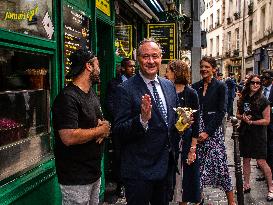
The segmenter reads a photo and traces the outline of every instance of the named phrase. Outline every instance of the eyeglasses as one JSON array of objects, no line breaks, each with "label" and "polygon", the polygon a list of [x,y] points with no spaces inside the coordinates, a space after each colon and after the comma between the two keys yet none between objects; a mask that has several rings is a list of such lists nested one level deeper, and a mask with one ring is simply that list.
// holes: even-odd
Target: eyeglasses
[{"label": "eyeglasses", "polygon": [[151,55],[146,54],[142,55],[139,55],[145,60],[149,60],[151,58],[154,60],[156,60],[160,58],[160,55],[158,54],[153,54]]},{"label": "eyeglasses", "polygon": [[257,84],[257,85],[261,85],[261,82],[259,81],[250,81],[251,86],[252,85]]}]

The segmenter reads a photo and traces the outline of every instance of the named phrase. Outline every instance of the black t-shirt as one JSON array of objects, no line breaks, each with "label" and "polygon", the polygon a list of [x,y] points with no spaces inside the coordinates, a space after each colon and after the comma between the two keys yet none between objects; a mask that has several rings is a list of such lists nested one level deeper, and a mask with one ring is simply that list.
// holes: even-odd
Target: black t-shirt
[{"label": "black t-shirt", "polygon": [[75,129],[79,128],[86,129],[93,128],[97,126],[98,119],[102,119],[102,114],[99,100],[91,88],[88,94],[84,92],[79,88],[71,83],[61,91],[61,92],[55,99],[52,110],[53,116],[53,124],[55,139],[55,149],[54,149],[56,161],[56,169],[59,183],[65,185],[79,185],[90,184],[96,181],[101,175],[101,171],[100,167],[101,163],[101,152],[102,146],[97,143],[93,140],[83,144],[67,146],[63,144],[59,135],[58,130],[65,129]]}]

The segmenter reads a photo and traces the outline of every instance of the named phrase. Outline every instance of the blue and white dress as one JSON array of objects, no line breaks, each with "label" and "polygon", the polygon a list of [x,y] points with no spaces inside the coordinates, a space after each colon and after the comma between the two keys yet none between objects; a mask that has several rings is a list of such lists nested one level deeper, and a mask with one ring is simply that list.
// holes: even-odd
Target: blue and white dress
[{"label": "blue and white dress", "polygon": [[[226,150],[224,142],[224,136],[222,126],[218,127],[213,135],[214,136],[209,136],[207,140],[200,144],[198,144],[198,154],[200,162],[200,175],[201,187],[203,188],[207,186],[211,186],[215,188],[219,188],[226,192],[232,191],[232,185],[231,178],[229,174],[227,157]],[[200,112],[199,133],[203,132],[205,127],[202,115],[202,112]]]}]

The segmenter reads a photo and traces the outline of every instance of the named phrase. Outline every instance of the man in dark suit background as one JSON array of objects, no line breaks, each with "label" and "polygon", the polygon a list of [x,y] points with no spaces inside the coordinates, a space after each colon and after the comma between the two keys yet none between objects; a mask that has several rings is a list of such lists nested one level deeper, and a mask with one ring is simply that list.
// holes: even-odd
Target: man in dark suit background
[{"label": "man in dark suit background", "polygon": [[117,109],[114,124],[114,129],[118,134],[119,139],[121,143],[121,174],[125,188],[125,192],[127,205],[162,205],[168,205],[169,199],[169,179],[172,179],[171,172],[174,164],[175,138],[172,134],[175,130],[174,125],[176,120],[174,108],[177,106],[177,99],[174,85],[169,80],[159,77],[157,74],[161,65],[162,55],[162,51],[159,45],[152,39],[145,39],[140,44],[138,51],[138,59],[140,66],[140,72],[120,85],[118,91]]},{"label": "man in dark suit background", "polygon": [[233,109],[233,105],[234,99],[236,95],[237,88],[236,79],[234,77],[234,73],[229,73],[229,77],[227,78],[225,82],[227,86],[228,90],[227,95],[228,93],[228,97],[227,112],[227,119],[229,120],[231,116],[234,116]]},{"label": "man in dark suit background", "polygon": [[[264,70],[262,73],[262,78],[261,76],[263,87],[264,85],[263,92],[264,96],[270,101],[270,107],[272,108],[273,106],[273,88],[272,84],[273,76],[273,72],[270,70]],[[270,124],[268,125],[267,134],[267,162],[273,172],[273,117],[272,110],[271,111],[270,120]],[[258,181],[262,179],[261,178],[257,178]]]},{"label": "man in dark suit background", "polygon": [[[121,62],[120,67],[117,67],[117,76],[111,80],[108,84],[106,100],[106,106],[110,119],[112,123],[115,115],[115,102],[117,98],[117,88],[120,84],[128,79],[134,75],[135,75],[135,61],[129,58],[124,58]],[[114,131],[110,136],[112,140],[112,144],[110,143],[113,147],[113,151],[109,157],[110,158],[112,158],[112,162],[113,168],[112,166],[114,180],[117,184],[115,193],[117,197],[122,197],[124,196],[122,188],[122,185],[120,177],[120,144],[117,136]],[[118,73],[119,71],[120,69],[120,74]]]},{"label": "man in dark suit background", "polygon": [[114,102],[116,98],[117,94],[117,89],[118,85],[125,81],[131,77],[135,74],[135,61],[128,58],[124,58],[121,62],[120,68],[116,68],[119,69],[120,69],[120,74],[119,76],[117,72],[117,76],[111,80],[108,84],[107,90],[106,103],[107,110],[110,115],[110,116],[113,120],[115,111],[114,105]]}]

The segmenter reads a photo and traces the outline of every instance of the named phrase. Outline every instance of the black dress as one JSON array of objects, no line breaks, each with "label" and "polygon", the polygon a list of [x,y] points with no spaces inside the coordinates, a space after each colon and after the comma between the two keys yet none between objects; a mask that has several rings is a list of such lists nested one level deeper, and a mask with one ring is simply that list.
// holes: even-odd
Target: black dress
[{"label": "black dress", "polygon": [[[243,121],[242,120],[239,129],[239,141],[240,155],[245,158],[262,159],[266,159],[267,153],[267,126],[257,125],[249,125]],[[253,101],[253,97],[247,96],[246,96],[242,103],[238,106],[238,110],[241,115],[245,112],[247,115],[251,115],[252,117],[252,121],[258,120],[263,118],[262,111],[263,113],[264,109],[271,103],[263,96],[262,95],[256,106],[254,105]]]},{"label": "black dress", "polygon": [[193,109],[198,111],[194,113],[194,122],[190,128],[186,130],[182,137],[183,141],[181,158],[182,162],[183,173],[182,184],[182,202],[188,202],[197,203],[201,201],[200,179],[200,175],[199,168],[200,168],[198,156],[194,163],[190,165],[187,164],[186,161],[191,145],[192,137],[198,137],[199,129],[199,107],[198,96],[195,90],[185,85],[184,91],[179,93],[178,94],[180,107],[189,107]]}]

